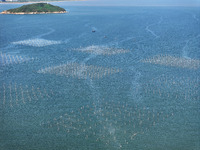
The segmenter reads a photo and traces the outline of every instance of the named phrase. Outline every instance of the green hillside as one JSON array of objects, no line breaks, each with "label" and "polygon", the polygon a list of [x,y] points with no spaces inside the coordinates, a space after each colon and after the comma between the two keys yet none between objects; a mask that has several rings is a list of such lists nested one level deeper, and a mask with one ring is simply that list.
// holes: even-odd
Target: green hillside
[{"label": "green hillside", "polygon": [[51,5],[52,4],[42,3],[38,3],[34,4],[31,4],[22,6],[18,8],[6,10],[11,13],[18,13],[22,12],[25,13],[36,12],[40,13],[41,12],[60,12],[64,11],[62,12],[66,11],[65,9],[60,7]]}]

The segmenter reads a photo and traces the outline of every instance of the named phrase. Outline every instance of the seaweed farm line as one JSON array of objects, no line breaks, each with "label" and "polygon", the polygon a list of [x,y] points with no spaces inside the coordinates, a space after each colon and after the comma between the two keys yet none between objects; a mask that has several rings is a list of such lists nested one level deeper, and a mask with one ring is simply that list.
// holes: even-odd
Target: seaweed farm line
[{"label": "seaweed farm line", "polygon": [[78,48],[73,50],[86,53],[89,53],[99,55],[105,55],[103,56],[107,55],[110,55],[123,54],[131,52],[128,50],[115,48],[104,46],[99,46],[91,45],[93,46],[89,46],[84,48]]},{"label": "seaweed farm line", "polygon": [[51,45],[60,44],[61,44],[61,41],[46,40],[44,39],[37,38],[35,39],[30,39],[22,41],[14,42],[11,44],[18,45],[29,46],[38,47],[42,47]]},{"label": "seaweed farm line", "polygon": [[153,108],[145,107],[141,108],[136,105],[131,107],[128,103],[122,102],[117,102],[113,100],[109,101],[103,99],[94,103],[90,106],[88,105],[82,106],[77,110],[72,110],[64,114],[54,118],[51,120],[44,121],[39,124],[44,128],[53,131],[62,132],[66,133],[67,138],[75,138],[92,139],[94,143],[99,143],[97,142],[103,141],[107,146],[115,145],[116,148],[122,148],[132,143],[138,135],[144,134],[150,130],[151,128],[155,127],[157,123],[164,122],[174,115],[173,110],[169,112],[162,110]]},{"label": "seaweed farm line", "polygon": [[154,56],[154,57],[142,60],[141,62],[146,63],[157,64],[167,66],[169,66],[183,68],[194,69],[198,69],[200,66],[200,60],[193,59],[181,57],[172,56],[168,55],[156,55],[158,56]]},{"label": "seaweed farm line", "polygon": [[32,102],[47,98],[47,99],[52,97],[53,93],[51,89],[51,91],[47,91],[44,87],[44,89],[39,89],[41,88],[32,86],[30,87],[27,85],[24,86],[20,84],[18,86],[15,82],[14,84],[8,84],[10,85],[3,84],[0,88],[0,104],[2,104],[4,108],[8,106],[12,108],[13,107],[21,105]]},{"label": "seaweed farm line", "polygon": [[171,76],[167,76],[163,75],[161,76],[151,80],[147,83],[143,85],[142,86],[142,87],[144,91],[144,95],[145,93],[147,97],[152,96],[157,96],[160,98],[166,98],[176,100],[189,101],[193,100],[198,101],[200,98],[199,90],[200,90],[199,84],[200,85],[199,80],[200,82],[199,78],[179,78]]},{"label": "seaweed farm line", "polygon": [[92,65],[88,65],[75,63],[69,63],[65,64],[61,64],[63,65],[49,67],[39,70],[38,73],[40,73],[47,74],[45,73],[59,75],[63,76],[76,78],[81,79],[88,79],[86,78],[94,79],[99,79],[105,76],[109,76],[117,73],[122,72],[121,69],[113,68],[101,67]]},{"label": "seaweed farm line", "polygon": [[5,54],[1,52],[0,55],[0,65],[5,66],[6,65],[17,64],[29,61],[35,59],[33,58],[26,57],[24,56],[20,56],[16,55],[16,56],[8,54]]},{"label": "seaweed farm line", "polygon": [[[106,7],[70,6],[71,4],[80,2],[70,2],[70,5],[58,2],[57,4],[62,6],[71,12],[67,14],[19,15],[0,15],[0,150],[200,150],[200,108],[200,32],[199,28],[200,22],[199,8],[179,7]],[[16,4],[2,5],[2,10],[15,8]]]}]

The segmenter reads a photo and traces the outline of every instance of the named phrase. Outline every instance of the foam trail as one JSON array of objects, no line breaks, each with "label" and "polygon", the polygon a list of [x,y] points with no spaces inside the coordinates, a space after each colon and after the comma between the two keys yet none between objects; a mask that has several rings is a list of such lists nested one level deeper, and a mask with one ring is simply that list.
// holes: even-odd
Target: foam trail
[{"label": "foam trail", "polygon": [[156,38],[160,37],[154,33],[155,32],[148,28],[151,26],[151,25],[148,26],[144,29],[148,32],[150,32],[154,37],[155,35],[155,39]]},{"label": "foam trail", "polygon": [[132,99],[133,98],[135,100],[140,101],[141,100],[140,93],[141,86],[139,82],[139,81],[141,77],[142,76],[140,72],[136,71],[134,72],[136,72],[134,77],[132,81],[131,89],[130,94]]},{"label": "foam trail", "polygon": [[128,37],[125,39],[120,41],[120,43],[121,43],[132,40],[136,37]]},{"label": "foam trail", "polygon": [[55,33],[55,30],[51,28],[48,29],[51,30],[46,33],[44,33],[35,37],[36,38],[42,38],[44,36],[52,34],[54,31]]},{"label": "foam trail", "polygon": [[92,27],[93,32],[94,31],[95,31],[99,30],[95,27]]},{"label": "foam trail", "polygon": [[73,58],[71,61],[72,63],[75,62],[76,62],[77,58]]},{"label": "foam trail", "polygon": [[92,54],[90,55],[86,58],[85,58],[81,64],[85,64],[87,62],[91,59],[96,57],[97,55]]},{"label": "foam trail", "polygon": [[185,58],[190,59],[190,57],[188,57],[188,52],[187,52],[189,40],[187,40],[185,45],[182,50],[182,56]]},{"label": "foam trail", "polygon": [[[86,81],[92,92],[92,95],[94,99],[94,103],[93,101],[95,109],[94,110],[94,115],[95,113],[97,117],[98,116],[99,121],[103,120],[102,115],[103,108],[101,108],[101,99],[100,92],[99,92],[94,84],[92,79],[88,78]],[[116,147],[120,147],[121,145],[121,143],[120,145],[118,141],[117,143],[117,140],[113,137],[115,136],[113,131],[115,131],[115,128],[113,127],[109,124],[105,125],[105,124],[103,125],[102,123],[102,126],[106,126],[108,128],[106,128],[111,134],[112,132],[113,139],[115,139],[113,142],[116,143],[114,144],[118,146]],[[94,55],[92,53],[89,57],[85,58],[81,64],[84,66],[83,64],[84,64],[91,59],[97,56],[98,55]]]},{"label": "foam trail", "polygon": [[199,21],[199,17],[198,19],[194,13],[193,15],[193,19],[197,21],[198,23]]},{"label": "foam trail", "polygon": [[[93,83],[92,79],[88,79],[87,82],[88,80],[87,84],[88,82],[89,88],[90,86],[93,94],[93,97],[98,100],[99,100],[100,96],[98,92],[95,91],[95,87]],[[84,66],[86,62],[87,62],[91,59],[96,57],[97,56],[92,54],[90,55],[81,62],[81,65]],[[82,70],[85,68],[80,69]]]},{"label": "foam trail", "polygon": [[94,83],[93,83],[92,79],[89,79],[88,78],[87,83],[90,88],[91,89],[93,98],[94,98],[95,110],[96,113],[100,113],[100,108],[101,110],[100,103],[100,94],[95,87]]},{"label": "foam trail", "polygon": [[87,83],[91,91],[93,99],[94,107],[94,113],[97,117],[98,116],[99,121],[104,120],[100,117],[102,117],[101,113],[102,114],[101,102],[100,98],[100,94],[95,87],[94,83],[93,83],[92,79],[87,79]]},{"label": "foam trail", "polygon": [[163,20],[162,16],[161,16],[159,21],[157,22],[159,23],[154,23],[147,26],[146,26],[145,30],[150,33],[156,38],[160,38],[159,37],[154,31],[150,29],[150,27],[156,25],[157,24],[161,24]]},{"label": "foam trail", "polygon": [[200,37],[200,34],[196,36],[187,40],[186,41],[186,42],[182,50],[182,55],[184,58],[191,59],[188,55],[189,46],[189,42],[195,39],[199,40],[198,39],[196,39]]},{"label": "foam trail", "polygon": [[113,140],[114,145],[116,145],[116,147],[121,147],[121,145],[117,139],[116,140],[116,136],[115,134],[116,128],[112,125],[111,124],[108,119],[107,123],[106,121],[105,123],[103,120],[106,120],[101,117],[103,117],[102,113],[103,115],[104,108],[102,108],[102,105],[100,97],[100,92],[98,92],[98,91],[92,80],[93,79],[88,79],[87,82],[92,92],[92,93],[94,100],[95,109],[94,110],[94,115],[95,113],[97,117],[98,115],[99,122],[100,122],[103,121],[102,128],[103,126],[104,128],[103,134],[104,133],[105,133],[109,132],[112,137],[112,142]]}]

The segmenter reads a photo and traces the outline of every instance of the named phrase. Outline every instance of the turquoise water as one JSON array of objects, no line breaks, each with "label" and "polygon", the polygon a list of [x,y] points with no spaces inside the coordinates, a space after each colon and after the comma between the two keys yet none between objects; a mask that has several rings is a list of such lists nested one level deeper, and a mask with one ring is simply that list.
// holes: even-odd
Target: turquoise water
[{"label": "turquoise water", "polygon": [[[196,150],[200,149],[200,120],[199,116],[200,96],[199,90],[200,46],[200,8],[174,7],[106,7],[68,6],[63,3],[56,3],[70,12],[66,14],[20,15],[0,15],[0,126],[0,150],[7,150],[50,150],[74,150],[103,149],[114,150],[118,149],[131,150]],[[18,7],[20,5],[0,5],[0,11],[10,8]]]}]

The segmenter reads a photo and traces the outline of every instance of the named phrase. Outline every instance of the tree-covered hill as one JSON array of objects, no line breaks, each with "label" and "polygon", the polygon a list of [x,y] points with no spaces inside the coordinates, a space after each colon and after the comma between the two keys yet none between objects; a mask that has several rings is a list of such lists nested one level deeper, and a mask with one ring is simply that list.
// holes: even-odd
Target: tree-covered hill
[{"label": "tree-covered hill", "polygon": [[24,13],[39,12],[37,13],[44,12],[48,13],[53,12],[65,12],[67,11],[63,8],[49,4],[45,3],[37,3],[35,4],[31,4],[22,6],[18,8],[12,9],[7,10],[7,12],[14,13]]}]

